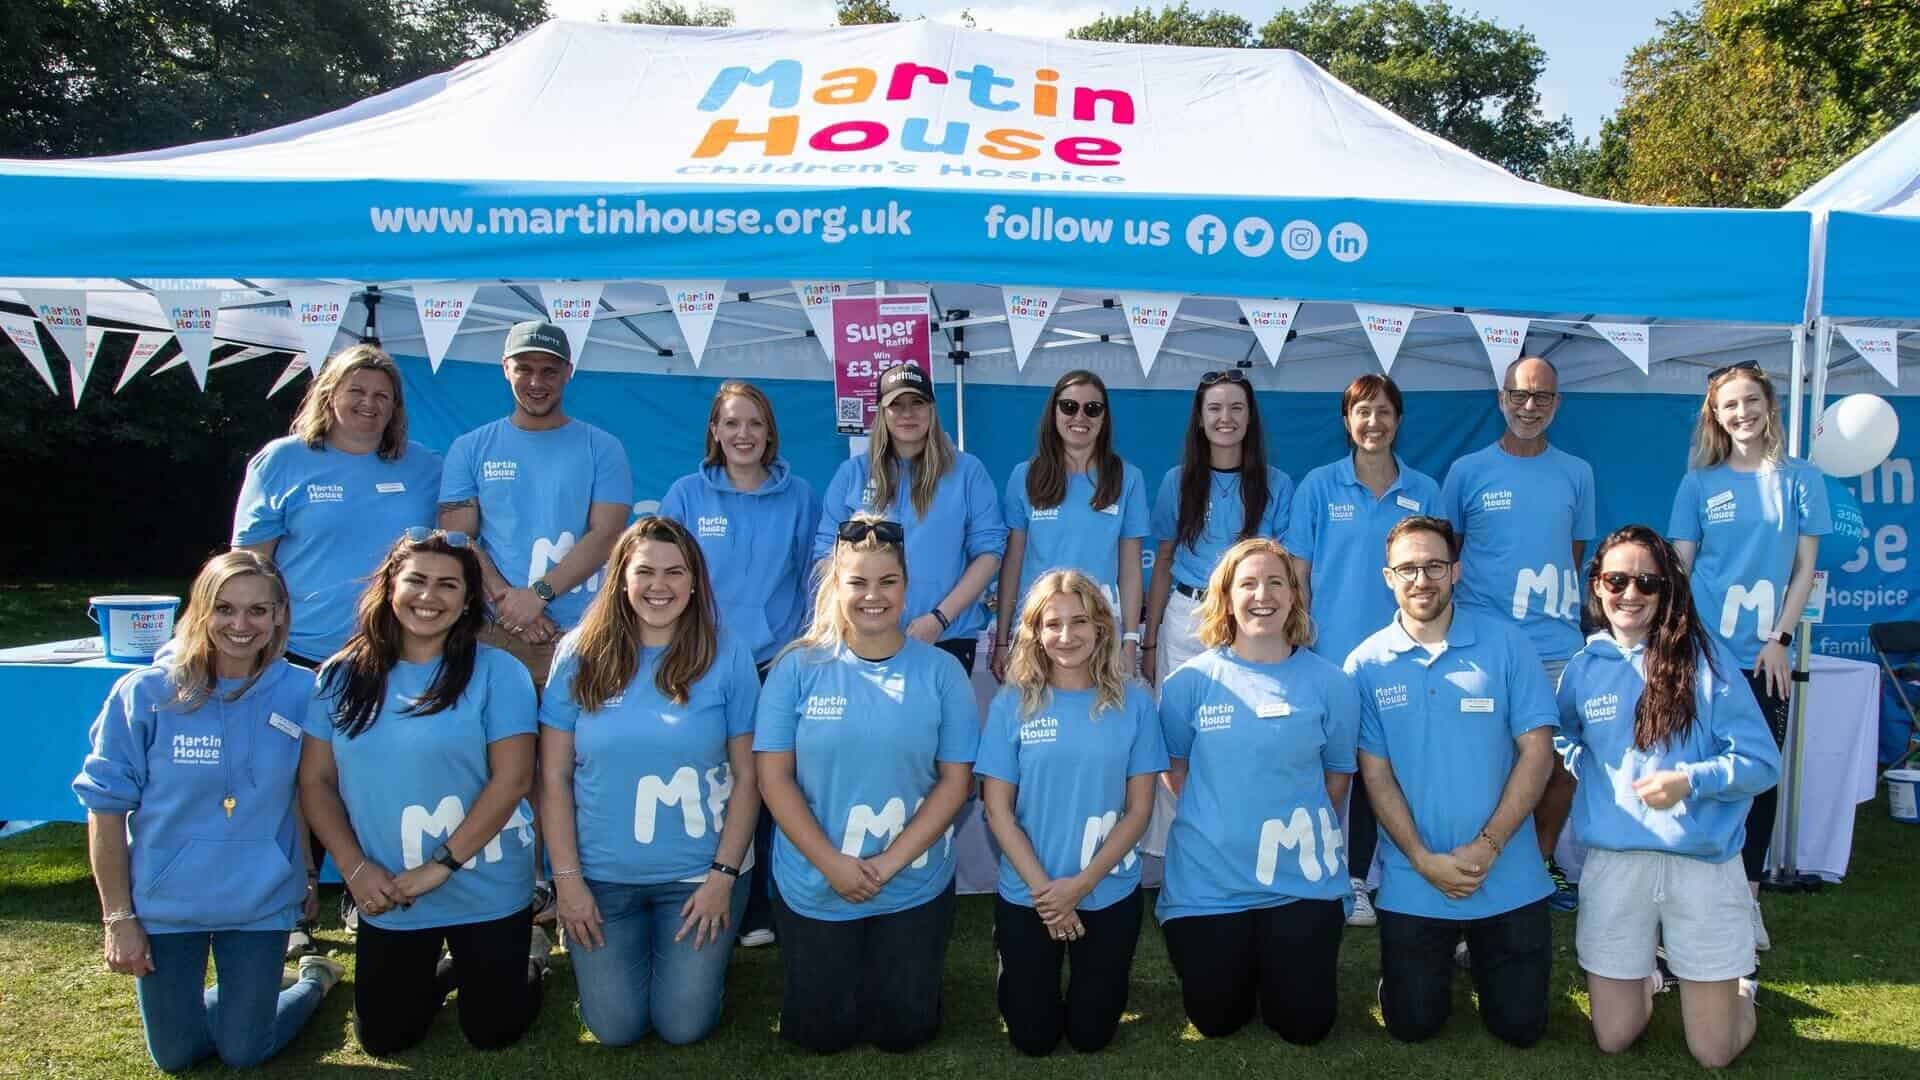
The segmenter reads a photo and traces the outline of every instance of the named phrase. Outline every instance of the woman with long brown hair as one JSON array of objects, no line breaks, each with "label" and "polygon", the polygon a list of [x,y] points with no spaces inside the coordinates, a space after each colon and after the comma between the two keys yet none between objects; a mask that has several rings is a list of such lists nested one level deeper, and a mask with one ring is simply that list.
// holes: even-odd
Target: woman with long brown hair
[{"label": "woman with long brown hair", "polygon": [[311,669],[342,647],[355,628],[355,608],[365,579],[385,558],[392,538],[406,528],[434,522],[441,472],[441,455],[409,439],[402,378],[393,360],[375,345],[360,344],[341,350],[315,373],[291,423],[289,435],[269,442],[249,463],[234,514],[232,546],[255,551],[276,563],[287,582],[291,600],[290,661]]},{"label": "woman with long brown hair", "polygon": [[[301,740],[296,722],[311,695],[311,678],[282,659],[287,638],[287,593],[279,575],[268,560],[244,550],[215,556],[199,571],[171,644],[153,664],[128,673],[115,684],[90,732],[91,749],[72,787],[88,812],[89,855],[105,923],[104,959],[110,972],[135,976],[135,993],[150,1055],[159,1069],[177,1073],[212,1055],[235,1069],[256,1065],[277,1053],[298,1033],[342,974],[340,966],[318,955],[303,957],[294,985],[281,990],[282,956],[297,915],[313,915],[315,877],[295,791]],[[205,986],[208,954],[214,957],[219,983]]]},{"label": "woman with long brown hair", "polygon": [[[995,993],[1013,1046],[1030,1055],[1048,1055],[1063,1037],[1079,1052],[1100,1050],[1112,1040],[1124,1011],[1142,912],[1140,861],[1135,850],[1150,817],[1155,780],[1168,763],[1151,696],[1126,667],[1113,614],[1101,586],[1078,569],[1044,573],[1029,589],[1007,663],[1006,685],[992,702],[976,768],[1000,858],[994,941],[1000,965]],[[1063,995],[1060,976],[1063,963],[1071,963],[1070,979]]]},{"label": "woman with long brown hair", "polygon": [[567,932],[584,1021],[603,1045],[627,1045],[655,1030],[669,1044],[691,1043],[707,1035],[719,1018],[733,933],[749,898],[746,878],[756,871],[750,849],[760,803],[750,745],[759,683],[746,641],[720,632],[713,588],[699,542],[675,519],[649,515],[632,524],[615,543],[599,592],[577,628],[561,642],[540,711],[541,824],[554,869],[560,922]]},{"label": "woman with long brown hair", "polygon": [[1631,524],[1603,540],[1588,570],[1588,613],[1602,627],[1568,663],[1558,690],[1560,725],[1556,745],[1578,785],[1571,823],[1588,850],[1582,877],[1576,939],[1579,964],[1588,974],[1594,1032],[1602,1052],[1622,1052],[1637,1040],[1650,1019],[1653,995],[1665,986],[1660,961],[1679,981],[1688,1048],[1703,1066],[1716,1069],[1731,1063],[1754,1037],[1754,939],[1740,855],[1753,797],[1776,784],[1780,759],[1754,697],[1739,683],[1740,666],[1697,616],[1682,560],[1670,544],[1648,527]]},{"label": "woman with long brown hair", "polygon": [[[1810,463],[1787,457],[1777,398],[1770,377],[1748,361],[1711,372],[1696,425],[1689,467],[1676,492],[1667,535],[1691,581],[1693,603],[1706,630],[1727,648],[1761,708],[1777,747],[1784,742],[1789,709],[1792,668],[1788,650],[1811,591],[1820,537],[1833,530],[1824,479]],[[1751,899],[1750,916],[1758,948],[1765,952],[1771,945],[1761,914],[1759,886],[1773,832],[1777,797],[1770,787],[1753,800],[1742,855]]]},{"label": "woman with long brown hair", "polygon": [[537,708],[531,677],[509,653],[477,643],[487,617],[481,566],[469,536],[417,526],[401,536],[373,575],[360,600],[356,633],[320,670],[306,721],[300,773],[301,803],[316,834],[334,857],[361,915],[355,943],[355,1030],[368,1054],[388,1055],[420,1042],[446,995],[457,988],[460,1024],[470,1044],[486,1050],[516,1042],[537,1016],[547,956],[545,936],[532,927],[533,828],[526,802],[533,778]]},{"label": "woman with long brown hair", "polygon": [[1080,569],[1102,589],[1109,608],[1117,613],[1124,667],[1131,673],[1137,665],[1142,592],[1141,546],[1150,529],[1144,479],[1138,467],[1124,462],[1114,448],[1113,414],[1105,384],[1093,371],[1074,370],[1058,379],[1043,408],[1033,457],[1013,467],[1005,491],[1004,516],[1008,524],[1006,553],[1001,564],[992,663],[995,676],[1004,680],[1011,637],[1024,597],[1043,574],[1058,569]]},{"label": "woman with long brown hair", "polygon": [[839,467],[824,496],[820,521],[814,535],[813,556],[816,562],[833,554],[839,527],[856,513],[875,513],[898,523],[904,534],[904,552],[912,584],[896,613],[907,636],[950,652],[968,673],[972,672],[979,631],[989,622],[980,599],[993,577],[1006,544],[1006,531],[993,481],[977,457],[956,449],[941,426],[932,379],[917,366],[903,364],[889,369],[878,381],[878,404],[867,454],[850,458]]}]

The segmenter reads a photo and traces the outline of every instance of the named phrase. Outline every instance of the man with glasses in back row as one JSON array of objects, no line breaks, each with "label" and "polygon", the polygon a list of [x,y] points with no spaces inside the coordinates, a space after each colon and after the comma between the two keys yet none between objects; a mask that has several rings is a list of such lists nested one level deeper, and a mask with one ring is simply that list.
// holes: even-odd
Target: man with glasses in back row
[{"label": "man with glasses in back row", "polygon": [[1454,589],[1462,574],[1451,526],[1432,516],[1411,516],[1394,525],[1387,538],[1385,577],[1397,600],[1394,620],[1353,649],[1344,666],[1362,696],[1358,760],[1381,830],[1381,886],[1377,900],[1382,980],[1378,993],[1386,1028],[1396,1039],[1415,1043],[1438,1033],[1450,1015],[1457,942],[1465,936],[1482,1021],[1491,1034],[1519,1048],[1533,1045],[1546,1030],[1553,936],[1546,902],[1554,887],[1536,853],[1532,814],[1553,768],[1557,705],[1533,649],[1511,619],[1453,605]]},{"label": "man with glasses in back row", "polygon": [[[1596,537],[1595,482],[1589,463],[1548,444],[1546,433],[1558,410],[1557,372],[1547,360],[1528,356],[1509,365],[1497,401],[1507,427],[1496,443],[1457,459],[1443,481],[1439,507],[1459,537],[1459,606],[1490,614],[1520,626],[1537,652],[1550,689],[1556,688],[1566,663],[1584,644],[1579,618],[1583,598],[1581,566],[1587,544]],[[1537,849],[1555,886],[1551,907],[1567,912],[1577,907],[1577,893],[1552,856],[1571,807],[1574,784],[1562,767],[1556,766],[1536,815]]]}]

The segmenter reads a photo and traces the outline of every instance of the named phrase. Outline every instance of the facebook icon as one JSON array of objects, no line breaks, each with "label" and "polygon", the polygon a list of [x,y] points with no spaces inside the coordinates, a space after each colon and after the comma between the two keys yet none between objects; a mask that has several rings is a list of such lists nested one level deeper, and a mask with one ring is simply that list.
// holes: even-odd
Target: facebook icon
[{"label": "facebook icon", "polygon": [[1200,255],[1214,255],[1224,248],[1227,238],[1227,228],[1222,218],[1209,214],[1202,214],[1191,219],[1186,231],[1186,240],[1191,250]]}]

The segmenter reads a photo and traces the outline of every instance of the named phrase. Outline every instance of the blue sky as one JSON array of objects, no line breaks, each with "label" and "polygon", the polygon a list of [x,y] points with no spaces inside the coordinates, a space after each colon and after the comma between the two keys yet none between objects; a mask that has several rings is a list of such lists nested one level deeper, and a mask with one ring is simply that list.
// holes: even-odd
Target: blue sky
[{"label": "blue sky", "polygon": [[[1656,20],[1687,4],[1685,0],[1609,0],[1599,3],[1550,0],[1466,0],[1453,6],[1510,27],[1529,29],[1549,58],[1541,83],[1544,113],[1571,116],[1578,135],[1596,135],[1602,120],[1619,104],[1618,74],[1629,50],[1654,36]],[[956,22],[961,11],[969,9],[980,27],[1038,35],[1061,34],[1104,13],[1131,11],[1135,0],[1107,4],[1093,0],[895,0],[896,11]],[[740,26],[829,25],[833,20],[833,0],[736,0],[730,4]],[[628,5],[628,0],[548,0],[553,13],[563,18],[592,19],[606,13],[610,18]],[[1190,5],[1201,10],[1218,7],[1237,12],[1259,27],[1280,5],[1239,0],[1198,0]]]}]

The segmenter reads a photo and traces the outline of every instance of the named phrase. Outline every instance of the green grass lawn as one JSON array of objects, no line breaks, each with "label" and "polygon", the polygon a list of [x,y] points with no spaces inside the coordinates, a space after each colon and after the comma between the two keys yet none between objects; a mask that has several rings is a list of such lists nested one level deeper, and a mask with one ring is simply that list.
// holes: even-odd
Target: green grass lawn
[{"label": "green grass lawn", "polygon": [[[521,1044],[486,1055],[468,1049],[449,1010],[438,1019],[426,1044],[388,1061],[372,1060],[357,1049],[350,1028],[352,943],[330,916],[320,941],[350,972],[299,1039],[259,1072],[268,1076],[303,1076],[391,1069],[443,1077],[581,1076],[672,1071],[679,1076],[978,1076],[1012,1071],[1051,1076],[1337,1075],[1344,1077],[1587,1077],[1596,1074],[1671,1078],[1697,1069],[1683,1045],[1677,993],[1662,996],[1647,1039],[1627,1054],[1605,1060],[1592,1048],[1583,986],[1572,956],[1573,917],[1557,915],[1550,1032],[1536,1049],[1515,1052],[1482,1032],[1464,975],[1456,981],[1455,1019],[1439,1038],[1418,1046],[1400,1045],[1386,1036],[1373,998],[1379,959],[1375,930],[1348,930],[1340,970],[1341,1018],[1330,1040],[1310,1050],[1289,1046],[1257,1024],[1229,1039],[1204,1041],[1187,1025],[1160,934],[1150,921],[1143,931],[1128,1013],[1113,1048],[1085,1057],[1063,1048],[1043,1063],[1020,1058],[1006,1043],[994,1003],[990,897],[963,897],[946,967],[945,1026],[934,1044],[903,1059],[863,1049],[833,1058],[813,1057],[778,1041],[779,950],[735,950],[721,1029],[701,1046],[670,1049],[653,1040],[627,1049],[601,1049],[584,1033],[568,961],[557,953],[539,1021]],[[1913,916],[1920,830],[1890,822],[1883,800],[1860,807],[1851,879],[1816,895],[1768,898],[1767,917],[1775,948],[1763,958],[1760,1034],[1735,1069],[1750,1075],[1834,1078],[1920,1076],[1920,925]],[[90,881],[81,826],[52,825],[0,840],[0,1077],[120,1077],[151,1073],[129,979],[103,972],[97,899]],[[0,645],[84,634],[84,596],[103,582],[41,590],[0,589]],[[334,911],[338,889],[326,889],[322,910]]]}]

